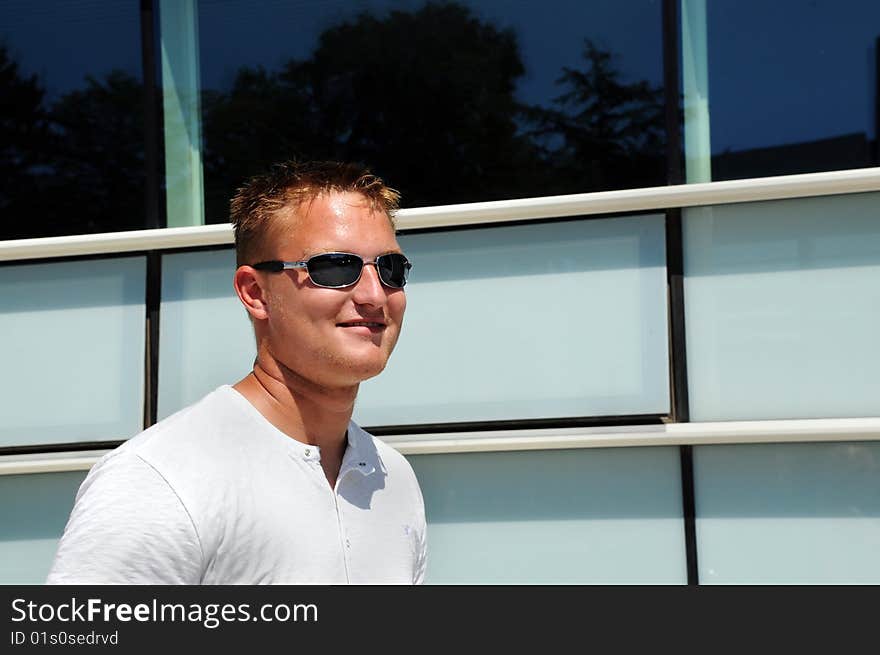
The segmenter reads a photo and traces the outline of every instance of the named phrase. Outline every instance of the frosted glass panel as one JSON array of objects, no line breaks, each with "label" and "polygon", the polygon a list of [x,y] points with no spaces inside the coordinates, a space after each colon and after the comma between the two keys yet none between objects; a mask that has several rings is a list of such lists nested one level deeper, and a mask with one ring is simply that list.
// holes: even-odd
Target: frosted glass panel
[{"label": "frosted glass panel", "polygon": [[158,414],[160,419],[197,400],[218,386],[236,382],[251,371],[255,354],[255,343],[251,326],[244,309],[234,292],[232,282],[235,269],[235,252],[230,249],[164,255],[162,259],[162,302],[160,316],[160,344]]},{"label": "frosted glass panel", "polygon": [[682,584],[687,581],[678,448],[659,447],[642,448],[591,449],[423,455],[409,456],[424,494],[428,524],[429,556],[426,582],[436,584],[564,584],[572,583],[643,584]]},{"label": "frosted glass panel", "polygon": [[0,376],[0,446],[125,439],[142,429],[145,314],[145,259],[141,257],[6,266],[0,267],[0,360],[4,374]]},{"label": "frosted glass panel", "polygon": [[414,264],[407,289],[407,311],[400,342],[384,373],[362,384],[354,416],[364,425],[372,425],[669,412],[668,389],[664,217],[655,215],[405,235],[398,240]]},{"label": "frosted glass panel", "polygon": [[67,472],[18,475],[0,475],[0,584],[43,584],[49,571],[57,546],[72,508],[77,490],[88,471]]},{"label": "frosted glass panel", "polygon": [[853,195],[728,205],[684,210],[685,300],[690,407],[692,420],[727,420],[880,416],[880,219],[880,193]]},{"label": "frosted glass panel", "polygon": [[811,583],[880,583],[880,442],[854,443],[774,444],[694,447],[694,459],[699,575],[700,583]]}]

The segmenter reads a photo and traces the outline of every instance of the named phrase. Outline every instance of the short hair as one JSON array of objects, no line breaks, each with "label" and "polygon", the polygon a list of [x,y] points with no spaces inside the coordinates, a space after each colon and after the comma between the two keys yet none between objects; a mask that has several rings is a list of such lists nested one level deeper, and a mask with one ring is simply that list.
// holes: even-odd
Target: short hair
[{"label": "short hair", "polygon": [[330,161],[318,161],[302,162],[291,160],[273,164],[266,173],[252,177],[242,187],[237,190],[230,203],[230,220],[234,229],[237,265],[253,264],[252,258],[258,255],[263,248],[274,218],[282,210],[296,207],[325,193],[336,192],[354,192],[363,195],[373,210],[385,212],[394,227],[394,215],[399,207],[400,192],[387,186],[382,179],[361,164]]}]

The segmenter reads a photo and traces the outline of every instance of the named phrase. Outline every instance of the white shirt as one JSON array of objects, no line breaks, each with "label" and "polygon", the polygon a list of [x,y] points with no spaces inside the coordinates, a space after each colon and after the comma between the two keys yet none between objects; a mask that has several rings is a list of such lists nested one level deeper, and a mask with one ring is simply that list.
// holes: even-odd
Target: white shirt
[{"label": "white shirt", "polygon": [[82,483],[46,583],[51,584],[422,584],[426,566],[426,527],[422,495],[411,466],[401,454],[351,423],[348,432],[348,443],[334,490],[330,486],[321,468],[319,448],[292,439],[270,424],[245,398],[229,386],[222,386],[195,404],[154,425],[99,460]]}]

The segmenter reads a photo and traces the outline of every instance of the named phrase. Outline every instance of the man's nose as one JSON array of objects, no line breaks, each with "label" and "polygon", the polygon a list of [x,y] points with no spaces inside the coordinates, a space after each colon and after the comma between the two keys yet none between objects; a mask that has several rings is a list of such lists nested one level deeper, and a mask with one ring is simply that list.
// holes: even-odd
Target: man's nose
[{"label": "man's nose", "polygon": [[386,288],[382,283],[379,277],[377,266],[374,262],[368,262],[364,264],[361,276],[354,288],[354,301],[359,304],[368,304],[378,306],[384,305],[387,299]]}]

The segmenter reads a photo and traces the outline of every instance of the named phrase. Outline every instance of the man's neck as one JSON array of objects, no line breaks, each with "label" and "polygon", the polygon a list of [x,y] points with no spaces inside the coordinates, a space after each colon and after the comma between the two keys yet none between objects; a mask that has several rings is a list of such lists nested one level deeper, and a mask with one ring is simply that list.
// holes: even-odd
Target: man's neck
[{"label": "man's neck", "polygon": [[289,370],[266,367],[257,362],[252,372],[234,386],[271,424],[290,437],[303,443],[318,446],[321,452],[321,463],[329,483],[334,486],[347,443],[346,434],[353,410],[358,387],[336,388],[320,387],[301,378]]}]

